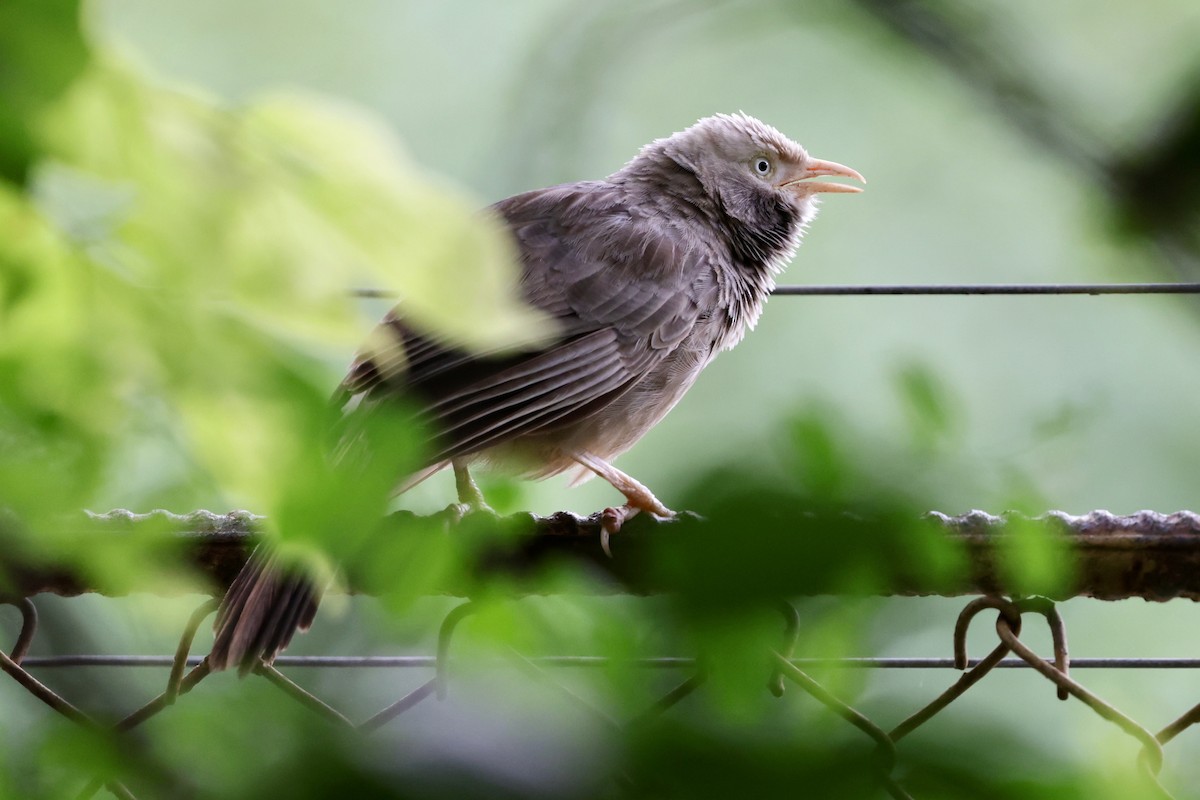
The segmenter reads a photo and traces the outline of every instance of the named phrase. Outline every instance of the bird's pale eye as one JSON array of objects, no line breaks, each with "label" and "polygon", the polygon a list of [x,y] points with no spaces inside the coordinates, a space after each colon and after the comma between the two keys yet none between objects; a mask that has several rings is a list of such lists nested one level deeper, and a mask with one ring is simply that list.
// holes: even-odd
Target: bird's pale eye
[{"label": "bird's pale eye", "polygon": [[765,177],[771,174],[773,170],[773,164],[767,157],[759,156],[752,161],[752,167],[757,175],[761,177]]}]

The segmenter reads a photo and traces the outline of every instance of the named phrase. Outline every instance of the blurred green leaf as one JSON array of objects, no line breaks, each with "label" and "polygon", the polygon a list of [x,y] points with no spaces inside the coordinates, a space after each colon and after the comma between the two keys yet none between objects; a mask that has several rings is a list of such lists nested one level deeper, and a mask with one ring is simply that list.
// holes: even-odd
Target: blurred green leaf
[{"label": "blurred green leaf", "polygon": [[83,507],[103,471],[103,455],[110,432],[120,418],[121,408],[103,379],[109,353],[100,347],[79,346],[91,335],[89,314],[81,313],[94,298],[85,263],[21,197],[0,186],[0,338],[0,443],[0,496],[7,508],[37,527],[62,514]]},{"label": "blurred green leaf", "polygon": [[686,507],[702,514],[707,522],[688,526],[685,545],[678,536],[662,535],[652,540],[652,580],[677,592],[695,612],[720,614],[762,606],[799,593],[866,593],[894,589],[916,579],[933,583],[950,580],[962,565],[962,555],[940,532],[920,520],[929,504],[901,492],[832,455],[839,450],[830,431],[812,418],[802,421],[795,430],[802,431],[794,462],[819,465],[820,474],[808,466],[797,472],[766,470],[761,463],[732,466],[707,475],[688,492]]},{"label": "blurred green leaf", "polygon": [[1007,498],[1004,508],[1017,513],[1009,515],[1004,534],[997,538],[996,545],[999,560],[998,567],[1002,580],[1020,594],[1062,597],[1074,582],[1075,559],[1070,555],[1070,541],[1047,524],[1030,521],[1049,507],[1046,498],[1042,496],[1028,476],[1014,469],[1004,471]]},{"label": "blurred green leaf", "polygon": [[789,428],[790,438],[788,442],[790,448],[787,455],[793,459],[798,485],[815,496],[836,497],[843,491],[847,468],[845,456],[839,449],[834,440],[828,415],[816,410],[810,410],[796,418]]},{"label": "blurred green leaf", "polygon": [[[156,490],[199,506],[236,505],[267,516],[264,527],[297,543],[332,545],[335,552],[350,556],[378,525],[394,483],[419,464],[419,434],[401,412],[365,414],[349,437],[371,448],[339,448],[340,465],[329,457],[338,415],[328,402],[342,364],[370,328],[349,292],[356,285],[396,288],[406,317],[443,340],[496,350],[536,340],[548,331],[545,320],[520,300],[510,244],[497,225],[473,211],[471,202],[417,174],[382,126],[360,113],[315,97],[278,94],[234,111],[198,94],[162,87],[102,55],[43,119],[41,130],[53,160],[38,168],[31,199],[11,192],[0,194],[0,367],[0,471],[0,498],[38,537],[38,548],[73,551],[71,514],[105,495],[117,504],[157,504]],[[154,452],[164,479],[146,484],[147,496],[132,495],[112,471],[142,453]],[[147,550],[144,558],[94,560],[93,567],[123,564],[130,577],[155,562]]]},{"label": "blurred green leaf", "polygon": [[375,120],[347,106],[312,95],[271,94],[238,111],[225,110],[210,98],[154,85],[104,58],[83,78],[47,122],[46,137],[52,152],[71,167],[110,182],[134,197],[118,231],[123,251],[106,253],[106,261],[146,286],[187,294],[192,304],[221,303],[270,335],[307,342],[309,346],[357,345],[365,335],[347,293],[357,287],[393,290],[402,299],[406,319],[458,344],[499,350],[549,334],[548,322],[519,299],[514,254],[506,234],[464,197],[423,177],[408,162],[394,138]]},{"label": "blurred green leaf", "polygon": [[896,382],[914,443],[923,450],[933,449],[956,430],[955,400],[933,370],[921,364],[910,363],[897,372]]},{"label": "blurred green leaf", "polygon": [[630,780],[634,797],[682,798],[769,797],[791,792],[800,797],[825,798],[865,798],[882,796],[873,748],[864,740],[838,738],[818,743],[799,732],[779,730],[768,733],[762,730],[664,717],[632,731],[627,747]]},{"label": "blurred green leaf", "polygon": [[1000,559],[999,570],[1005,586],[1011,587],[1015,593],[1026,595],[1045,595],[1051,597],[1070,596],[1069,588],[1073,585],[1075,560],[1072,556],[1070,542],[1063,536],[1051,530],[1044,524],[1030,521],[1023,517],[1010,517],[1004,534],[997,539],[997,552]]},{"label": "blurred green leaf", "polygon": [[6,0],[0,7],[0,177],[13,183],[23,183],[31,166],[41,151],[37,129],[43,110],[60,95],[85,66],[88,59],[88,49],[80,28],[79,0]]}]

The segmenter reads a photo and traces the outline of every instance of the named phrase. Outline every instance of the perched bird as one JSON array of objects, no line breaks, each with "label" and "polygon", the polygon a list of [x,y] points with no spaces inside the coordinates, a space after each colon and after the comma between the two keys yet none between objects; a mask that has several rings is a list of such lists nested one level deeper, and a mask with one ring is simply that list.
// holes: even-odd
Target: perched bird
[{"label": "perched bird", "polygon": [[[427,467],[401,481],[400,492],[449,465],[454,467],[461,501],[477,505],[483,503],[467,469],[478,461],[502,464],[529,478],[541,478],[573,469],[602,477],[624,496],[625,504],[604,511],[604,529],[610,532],[639,510],[668,518],[672,513],[650,490],[612,465],[673,407],[718,352],[733,347],[757,321],[778,272],[793,255],[804,229],[816,214],[818,193],[861,191],[857,186],[811,179],[832,176],[865,181],[855,169],[813,157],[775,129],[745,114],[718,114],[648,145],[606,180],[563,184],[498,201],[491,209],[508,227],[519,251],[523,298],[558,322],[556,340],[533,349],[496,355],[474,353],[439,342],[406,324],[402,304],[389,313],[351,367],[336,397],[351,416],[402,396],[436,435]],[[269,556],[252,559],[231,587],[220,609],[210,667],[251,669],[262,659],[269,661],[313,618],[320,591],[303,577],[283,575]]]}]

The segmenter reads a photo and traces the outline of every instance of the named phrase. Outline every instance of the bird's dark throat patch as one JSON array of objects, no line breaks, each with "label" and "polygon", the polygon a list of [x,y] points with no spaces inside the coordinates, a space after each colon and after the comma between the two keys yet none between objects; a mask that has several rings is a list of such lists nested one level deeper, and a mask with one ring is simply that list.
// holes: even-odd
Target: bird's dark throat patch
[{"label": "bird's dark throat patch", "polygon": [[720,223],[725,230],[735,261],[744,268],[756,272],[767,272],[771,264],[787,253],[800,222],[799,212],[791,205],[767,193],[756,192],[741,195],[738,200],[743,209],[749,209],[738,216],[731,215],[723,202],[720,207],[722,212]]}]

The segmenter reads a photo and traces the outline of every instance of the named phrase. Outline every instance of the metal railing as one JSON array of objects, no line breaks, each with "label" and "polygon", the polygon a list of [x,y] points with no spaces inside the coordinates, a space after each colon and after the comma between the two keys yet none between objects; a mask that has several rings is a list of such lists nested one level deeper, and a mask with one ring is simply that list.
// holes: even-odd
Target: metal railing
[{"label": "metal railing", "polygon": [[[952,658],[794,658],[792,652],[799,635],[799,615],[790,603],[779,603],[787,631],[771,656],[775,668],[767,688],[778,697],[791,684],[864,734],[876,749],[879,784],[896,799],[912,796],[894,775],[903,740],[998,669],[1031,669],[1055,686],[1059,699],[1079,701],[1130,737],[1137,745],[1137,764],[1149,790],[1157,796],[1172,797],[1157,781],[1164,761],[1164,747],[1200,719],[1200,703],[1158,730],[1144,725],[1085,686],[1074,674],[1081,669],[1200,669],[1200,658],[1097,658],[1073,661],[1068,657],[1067,632],[1053,600],[1040,597],[1006,597],[995,575],[995,546],[1012,521],[1045,526],[1067,539],[1079,575],[1069,593],[1125,597],[1197,597],[1200,574],[1192,559],[1200,558],[1200,517],[1190,512],[1120,516],[1097,512],[1079,517],[1052,513],[1033,520],[976,513],[955,517],[932,513],[927,521],[969,549],[971,577],[952,594],[990,589],[964,606],[955,625]],[[29,596],[9,599],[21,612],[22,623],[11,654],[0,653],[0,667],[23,688],[55,712],[84,727],[128,733],[165,710],[211,674],[206,660],[190,651],[197,631],[216,608],[216,600],[207,600],[192,612],[173,655],[149,656],[94,654],[27,656],[38,632],[38,614]],[[254,673],[331,723],[367,735],[449,692],[456,662],[450,653],[455,631],[478,607],[469,599],[447,614],[440,625],[435,654],[420,656],[284,656]],[[948,688],[892,726],[884,726],[844,701],[809,674],[817,669],[954,669],[962,673]],[[158,696],[119,719],[102,722],[35,677],[37,671],[92,667],[169,668],[165,684]],[[130,525],[162,525],[164,518],[175,521],[174,535],[192,539],[191,559],[207,568],[218,590],[246,556],[257,518],[247,514],[136,515],[121,511],[92,517],[89,524],[127,531]],[[557,679],[555,670],[610,666],[609,658],[593,656],[527,656],[513,651],[502,658],[609,725],[634,724],[665,712],[706,685],[703,665],[693,658],[647,657],[621,662],[629,667],[681,672],[681,681],[630,721],[621,723]],[[431,673],[419,686],[357,721],[283,673],[297,668],[422,670]],[[531,521],[527,537],[540,542],[535,552],[601,563],[636,557],[618,547],[611,559],[599,552],[599,531],[593,520],[561,514]],[[968,659],[966,636],[978,614],[994,611],[995,645],[984,658]],[[69,570],[44,570],[25,573],[31,587],[70,594],[88,590]],[[1037,654],[1020,636],[1031,615],[1047,622],[1053,646],[1048,658]],[[97,778],[80,796],[92,796],[103,787],[121,799],[135,796],[118,780]],[[630,528],[630,536],[662,535],[671,525],[647,520]],[[497,568],[527,567],[519,547],[505,560],[488,562]],[[925,593],[929,587],[904,586],[898,591]]]}]

